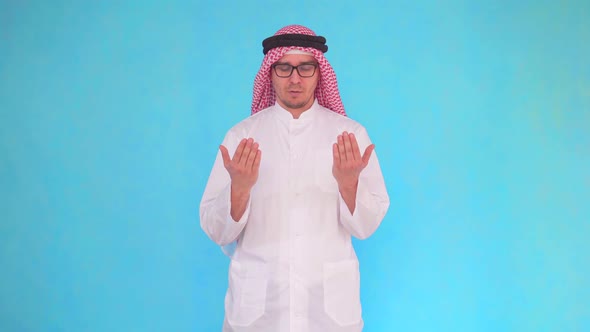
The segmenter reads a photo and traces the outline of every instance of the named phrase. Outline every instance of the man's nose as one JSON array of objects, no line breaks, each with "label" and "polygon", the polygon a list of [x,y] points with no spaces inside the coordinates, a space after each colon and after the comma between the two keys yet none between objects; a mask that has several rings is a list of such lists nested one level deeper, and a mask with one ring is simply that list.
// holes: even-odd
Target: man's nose
[{"label": "man's nose", "polygon": [[290,77],[289,76],[289,81],[292,83],[297,83],[301,81],[301,78],[298,71],[294,67],[294,69]]}]

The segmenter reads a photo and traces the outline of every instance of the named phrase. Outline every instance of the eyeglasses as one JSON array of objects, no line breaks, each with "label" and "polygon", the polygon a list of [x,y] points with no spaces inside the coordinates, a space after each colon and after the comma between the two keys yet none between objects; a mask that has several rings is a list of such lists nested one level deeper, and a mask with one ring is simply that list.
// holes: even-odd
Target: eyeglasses
[{"label": "eyeglasses", "polygon": [[294,69],[296,69],[300,77],[304,77],[306,78],[314,76],[316,69],[318,65],[314,63],[305,63],[297,66],[293,66],[289,64],[276,64],[272,65],[277,76],[282,78],[286,78],[292,75]]}]

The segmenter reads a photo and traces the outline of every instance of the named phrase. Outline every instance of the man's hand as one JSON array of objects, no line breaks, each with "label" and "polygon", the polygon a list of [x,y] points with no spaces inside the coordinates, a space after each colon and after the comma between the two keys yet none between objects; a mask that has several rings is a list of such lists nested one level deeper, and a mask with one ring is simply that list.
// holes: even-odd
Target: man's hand
[{"label": "man's hand", "polygon": [[356,187],[360,173],[368,164],[371,155],[374,149],[374,143],[367,147],[362,157],[361,158],[359,147],[355,137],[353,133],[347,133],[346,131],[337,137],[337,143],[334,143],[333,148],[333,165],[332,172],[340,188],[349,188]]},{"label": "man's hand", "polygon": [[333,146],[333,164],[332,173],[338,184],[339,190],[351,213],[354,213],[355,207],[357,186],[359,177],[361,172],[368,164],[371,155],[375,147],[374,144],[369,145],[361,156],[358,144],[353,133],[347,133],[346,131],[337,137],[337,142]]},{"label": "man's hand", "polygon": [[249,192],[256,182],[257,181],[259,168],[261,157],[261,151],[258,149],[259,145],[251,138],[248,139],[242,139],[237,148],[232,159],[230,159],[227,148],[221,144],[219,148],[223,159],[224,165],[230,176],[233,189],[240,192]]},{"label": "man's hand", "polygon": [[247,139],[242,139],[237,148],[232,159],[230,159],[228,151],[226,147],[222,145],[219,147],[222,157],[224,165],[230,176],[231,180],[231,209],[230,213],[234,221],[239,221],[245,211],[251,190],[258,178],[261,155],[259,148],[259,144],[255,142],[251,137]]}]

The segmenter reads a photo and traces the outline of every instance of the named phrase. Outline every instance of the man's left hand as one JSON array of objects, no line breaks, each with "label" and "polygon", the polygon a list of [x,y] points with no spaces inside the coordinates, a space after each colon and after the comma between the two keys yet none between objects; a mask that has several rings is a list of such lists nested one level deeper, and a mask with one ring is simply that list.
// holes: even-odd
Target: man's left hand
[{"label": "man's left hand", "polygon": [[361,172],[368,164],[371,155],[375,147],[374,144],[369,145],[361,156],[358,144],[353,133],[349,133],[345,131],[337,137],[337,143],[333,143],[333,164],[332,173],[338,184],[340,191],[347,190],[345,191],[352,190],[356,193],[357,184]]}]

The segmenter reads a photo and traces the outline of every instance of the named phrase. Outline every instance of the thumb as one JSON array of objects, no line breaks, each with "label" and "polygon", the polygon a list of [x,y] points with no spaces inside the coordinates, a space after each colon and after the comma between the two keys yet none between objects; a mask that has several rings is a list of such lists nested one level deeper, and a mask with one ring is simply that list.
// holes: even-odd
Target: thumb
[{"label": "thumb", "polygon": [[371,155],[375,148],[375,146],[374,144],[370,144],[366,149],[362,157],[363,165],[367,165],[369,161]]},{"label": "thumb", "polygon": [[220,144],[219,149],[223,160],[224,166],[228,167],[227,166],[230,162],[231,161],[229,155],[228,151],[226,147]]}]

